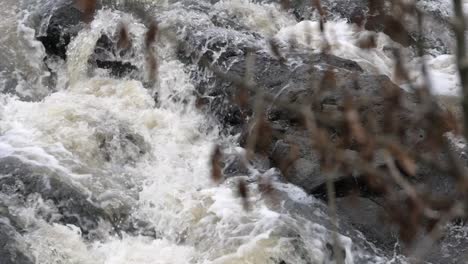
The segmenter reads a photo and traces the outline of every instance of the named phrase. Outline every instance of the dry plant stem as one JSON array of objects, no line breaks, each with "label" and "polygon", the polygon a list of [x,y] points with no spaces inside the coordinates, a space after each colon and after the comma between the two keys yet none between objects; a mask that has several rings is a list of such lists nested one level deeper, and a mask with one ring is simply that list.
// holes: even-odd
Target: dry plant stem
[{"label": "dry plant stem", "polygon": [[[252,125],[252,130],[247,140],[247,145],[246,160],[247,162],[253,158],[255,152],[257,140],[260,128],[261,119],[263,118],[263,109],[264,105],[263,98],[263,94],[260,90],[255,96],[255,101],[254,110],[255,118]],[[249,86],[255,87],[252,83],[255,63],[255,59],[253,54],[249,53],[246,60],[246,70],[243,82],[245,86]]]},{"label": "dry plant stem", "polygon": [[343,264],[343,255],[341,249],[338,233],[338,221],[336,204],[336,200],[334,182],[334,178],[335,173],[334,171],[330,172],[325,172],[327,180],[326,183],[327,191],[328,205],[330,212],[330,216],[332,220],[333,230],[333,239],[334,243],[333,245],[334,251],[336,255],[336,264]]},{"label": "dry plant stem", "polygon": [[253,157],[255,152],[257,140],[260,129],[260,124],[264,115],[263,110],[264,104],[262,92],[260,91],[257,95],[255,99],[255,106],[254,108],[255,118],[252,125],[252,130],[247,140],[247,160],[251,160]]},{"label": "dry plant stem", "polygon": [[[261,100],[261,97],[256,97],[255,100],[256,100],[255,109],[255,113],[257,117],[253,127],[253,134],[248,137],[247,147],[245,155],[243,155],[242,161],[246,169],[247,168],[250,160],[253,156],[253,152],[255,151],[255,146],[257,138],[257,134],[259,131],[259,126],[257,125],[261,120],[260,112],[262,111],[263,105],[263,100]],[[250,52],[247,54],[245,70],[246,69],[243,82],[245,87],[250,86],[254,86],[253,80],[254,76],[255,57],[253,53]],[[238,87],[240,86],[235,86]]]},{"label": "dry plant stem", "polygon": [[[463,206],[459,203],[455,203],[448,212],[441,216],[435,227],[431,231],[428,235],[424,236],[416,245],[412,252],[410,258],[412,263],[421,263],[423,256],[427,254],[436,241],[442,237],[443,233],[443,227],[453,219],[456,217],[463,215]],[[390,173],[392,177],[399,186],[403,188],[404,192],[409,196],[415,201],[417,201],[420,205],[425,207],[424,210],[426,216],[439,217],[438,213],[433,211],[425,206],[424,203],[419,197],[416,190],[414,188],[400,173],[396,167],[392,158],[390,154],[387,151],[385,154],[385,162],[389,169]]]},{"label": "dry plant stem", "polygon": [[462,203],[456,202],[447,213],[442,216],[430,233],[423,237],[419,243],[417,244],[409,258],[412,263],[418,264],[423,262],[422,257],[428,253],[436,241],[443,237],[444,233],[444,228],[449,222],[458,217],[464,214],[463,211],[464,211]]},{"label": "dry plant stem", "polygon": [[390,173],[390,174],[395,182],[403,189],[405,193],[415,201],[417,201],[421,206],[423,202],[420,200],[416,190],[413,187],[407,180],[403,178],[398,170],[395,165],[393,159],[388,151],[385,151],[385,162],[389,169]]},{"label": "dry plant stem", "polygon": [[[336,205],[336,200],[334,183],[334,179],[335,171],[333,170],[331,171],[323,171],[326,175],[326,185],[328,201],[328,205],[333,228],[333,249],[335,253],[336,259],[336,263],[341,264],[343,263],[343,257],[342,253],[339,239],[338,234],[338,221]],[[308,131],[309,131],[312,145],[314,145],[314,138],[318,133],[318,128],[315,119],[314,115],[307,106],[302,110],[305,120],[305,124]],[[329,147],[329,151],[332,151],[331,147]]]},{"label": "dry plant stem", "polygon": [[453,20],[453,27],[456,38],[457,62],[458,69],[462,88],[463,98],[462,104],[463,108],[464,116],[464,135],[467,140],[468,138],[468,62],[465,39],[466,24],[464,15],[463,6],[462,0],[453,0],[454,12],[455,16]]}]

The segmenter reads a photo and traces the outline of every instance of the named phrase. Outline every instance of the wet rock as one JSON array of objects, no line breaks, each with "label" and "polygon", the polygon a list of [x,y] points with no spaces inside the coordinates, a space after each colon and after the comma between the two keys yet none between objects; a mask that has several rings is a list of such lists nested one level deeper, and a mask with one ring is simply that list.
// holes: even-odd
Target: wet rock
[{"label": "wet rock", "polygon": [[112,162],[118,164],[133,164],[143,155],[149,152],[149,145],[142,136],[129,130],[126,126],[119,126],[116,128],[110,125],[110,128],[101,128],[96,131],[96,137],[99,144],[100,152],[104,160],[108,162]]},{"label": "wet rock", "polygon": [[[260,90],[270,98],[276,98],[284,104],[296,104],[307,103],[317,92],[320,87],[326,87],[320,95],[320,104],[323,112],[331,108],[342,109],[345,97],[348,95],[354,98],[373,98],[371,105],[363,106],[360,110],[364,115],[371,114],[375,115],[377,120],[382,121],[383,115],[385,89],[401,89],[391,82],[389,78],[383,75],[375,75],[365,74],[356,62],[339,58],[333,55],[315,54],[287,54],[287,64],[267,54],[258,52],[255,55],[255,63],[252,73],[255,88]],[[197,87],[200,93],[211,98],[210,110],[225,127],[233,127],[234,132],[238,132],[251,114],[254,101],[254,91],[248,92],[246,105],[242,108],[234,102],[241,88],[234,80],[241,80],[245,75],[246,56],[232,56],[219,63],[220,67],[230,79],[219,78],[215,76],[210,80],[200,83]],[[268,103],[268,117],[270,121],[285,121],[293,125],[301,119],[296,112]],[[411,94],[404,93],[408,103],[414,101]]]},{"label": "wet rock", "polygon": [[86,193],[80,187],[76,186],[69,180],[50,169],[26,163],[15,157],[5,157],[0,160],[0,192],[19,199],[25,201],[29,195],[38,194],[46,201],[49,200],[56,206],[61,216],[59,222],[65,224],[72,224],[80,227],[84,234],[88,234],[91,230],[96,229],[100,221],[108,218],[103,210],[93,203]]},{"label": "wet rock", "polygon": [[20,235],[9,223],[9,219],[4,217],[0,216],[0,263],[5,264],[30,264],[35,263],[24,251],[19,248],[20,243],[17,239]]},{"label": "wet rock", "polygon": [[[306,133],[298,136],[297,131],[295,135],[288,134],[285,138],[277,141],[273,149],[271,156],[274,166],[280,168],[286,180],[304,189],[306,192],[326,201],[327,199],[327,190],[326,186],[329,175],[326,175],[321,169],[320,163],[321,158],[318,152],[314,150]],[[335,195],[338,197],[345,197],[352,194],[358,194],[362,196],[370,196],[379,195],[376,191],[371,189],[360,175],[359,171],[351,169],[350,171],[332,175],[335,188]],[[288,164],[288,158],[291,154],[294,145],[298,148],[297,156]],[[351,150],[347,150],[346,155],[351,159],[359,157],[358,152]],[[383,162],[376,158],[373,162],[373,167],[379,167],[383,166]]]},{"label": "wet rock", "polygon": [[248,161],[244,160],[242,156],[244,154],[231,154],[224,158],[223,165],[224,163],[223,174],[226,178],[227,177],[241,176],[250,175],[253,170],[263,173],[270,169],[272,165],[268,157],[261,155],[256,155]]},{"label": "wet rock", "polygon": [[24,244],[21,240],[21,227],[16,218],[10,214],[7,206],[0,200],[0,263],[5,264],[30,264],[34,263],[33,258],[26,253],[26,248]]},{"label": "wet rock", "polygon": [[[267,54],[258,52],[254,54],[255,60],[254,71],[252,74],[256,86],[272,97],[277,97],[291,103],[298,102],[307,98],[313,94],[312,88],[310,90],[311,81],[320,79],[329,67],[335,68],[349,74],[362,71],[357,63],[330,55],[312,54],[296,54],[290,58],[290,64],[284,64]],[[210,110],[218,119],[222,125],[233,128],[233,132],[239,132],[239,128],[245,124],[246,119],[252,112],[252,105],[254,98],[251,91],[248,94],[248,102],[246,107],[242,108],[234,102],[240,87],[231,81],[215,77],[214,78],[198,83],[197,88],[201,93],[211,98]],[[245,74],[246,55],[239,55],[237,56],[224,57],[217,61],[223,71],[227,71],[227,75],[237,79],[242,79]],[[289,111],[276,109],[273,105],[269,110],[268,114],[272,120],[276,120],[286,117],[293,120],[295,115]]]},{"label": "wet rock", "polygon": [[47,23],[46,29],[43,35],[37,36],[37,39],[42,42],[48,54],[57,56],[63,59],[66,59],[66,55],[67,47],[73,37],[75,37],[84,26],[82,20],[83,13],[79,10],[77,6],[72,3],[74,2],[69,0],[67,1],[59,1],[54,5],[47,5],[46,10],[49,9],[50,11],[46,12],[43,18],[45,23]]},{"label": "wet rock", "polygon": [[364,235],[367,240],[387,252],[392,252],[397,242],[398,233],[395,227],[388,223],[388,216],[386,215],[385,208],[372,200],[368,198],[352,196],[336,198],[337,211],[340,221],[344,221],[350,224]]},{"label": "wet rock", "polygon": [[240,155],[230,155],[230,156],[226,158],[224,167],[223,171],[223,175],[227,177],[238,176],[248,175],[249,171],[245,163]]},{"label": "wet rock", "polygon": [[428,253],[423,257],[423,261],[426,261],[430,263],[441,263],[454,264],[465,263],[468,255],[468,236],[467,238],[468,227],[465,223],[461,225],[448,225],[445,230],[445,234],[441,240],[437,242],[431,247],[426,251]]},{"label": "wet rock", "polygon": [[246,54],[249,50],[256,50],[260,49],[258,36],[252,33],[244,32],[240,32],[233,29],[214,27],[203,29],[193,29],[187,33],[181,41],[179,41],[179,58],[185,62],[197,63],[203,60],[206,60],[210,62],[224,62],[229,58]]},{"label": "wet rock", "polygon": [[[42,23],[44,24],[45,30],[37,35],[37,39],[43,43],[48,57],[57,57],[66,61],[67,53],[67,48],[72,39],[82,30],[85,28],[84,18],[84,14],[74,1],[67,0],[52,4],[48,4],[45,8],[45,13],[42,17]],[[119,59],[118,52],[116,46],[117,40],[114,40],[113,36],[108,36],[104,35],[97,41],[94,53],[90,59],[90,63],[96,67],[109,70],[110,74],[114,76],[121,77],[126,76],[137,71],[137,67],[130,62]],[[97,8],[102,7],[99,4]],[[123,52],[129,52],[128,50]]]}]

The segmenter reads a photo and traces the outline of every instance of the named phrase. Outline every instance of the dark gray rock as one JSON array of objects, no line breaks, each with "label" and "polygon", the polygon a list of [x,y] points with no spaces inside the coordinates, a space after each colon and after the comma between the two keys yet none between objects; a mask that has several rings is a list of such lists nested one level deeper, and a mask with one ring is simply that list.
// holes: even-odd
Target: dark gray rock
[{"label": "dark gray rock", "polygon": [[[354,73],[363,71],[355,62],[339,58],[331,55],[313,54],[292,54],[288,63],[282,63],[277,59],[265,53],[257,52],[255,55],[255,63],[252,74],[254,77],[255,86],[272,97],[276,97],[290,103],[298,103],[308,98],[313,95],[313,90],[311,86],[313,80],[319,80],[325,73],[329,69],[334,69],[349,77]],[[251,114],[251,106],[253,102],[253,96],[249,96],[250,102],[246,109],[240,109],[237,105],[233,103],[233,99],[237,92],[238,86],[231,81],[215,77],[209,80],[204,80],[199,83],[197,87],[200,93],[211,98],[210,110],[220,121],[224,125],[234,127],[244,126],[246,117]],[[240,79],[244,77],[245,73],[246,55],[238,55],[218,59],[217,63],[227,74],[235,79]],[[289,119],[294,119],[294,113],[284,110],[279,111],[276,107],[272,106],[269,110],[270,119],[275,120],[281,119],[285,117]],[[368,77],[362,77],[363,82],[367,82]],[[346,83],[345,86],[350,87],[353,83]],[[386,79],[382,76],[382,80]]]},{"label": "dark gray rock", "polygon": [[[312,98],[319,102],[323,112],[330,108],[342,109],[345,97],[349,95],[353,98],[372,98],[372,102],[363,106],[359,110],[365,115],[373,115],[380,123],[383,118],[382,114],[385,106],[385,90],[400,90],[400,88],[391,82],[389,78],[383,75],[372,75],[364,73],[357,63],[331,55],[299,53],[285,54],[288,62],[284,63],[279,60],[265,53],[257,52],[255,56],[255,63],[252,74],[255,88],[249,92],[249,100],[247,106],[241,109],[233,100],[238,92],[239,84],[234,80],[241,80],[245,75],[246,56],[232,56],[218,62],[219,67],[230,79],[220,78],[216,76],[210,80],[205,80],[199,83],[197,88],[201,94],[210,98],[209,109],[218,119],[222,125],[232,128],[235,133],[239,133],[239,127],[245,125],[247,119],[251,115],[255,89],[260,90],[269,97],[282,102],[284,104],[298,104],[311,103]],[[293,111],[268,103],[268,117],[270,121],[284,121],[293,125],[299,121],[301,117],[297,115],[297,111]],[[411,104],[415,102],[414,96],[408,93],[403,93],[403,100],[405,104]],[[318,99],[316,95],[319,87],[323,87]]]},{"label": "dark gray rock", "polygon": [[0,216],[0,263],[5,264],[29,264],[36,263],[28,256],[27,256],[25,252],[19,248],[18,244],[21,243],[17,239],[20,235],[9,223],[9,219],[4,217]]},{"label": "dark gray rock", "polygon": [[179,58],[185,62],[196,63],[204,59],[212,62],[217,61],[221,63],[227,61],[228,58],[244,55],[251,50],[259,50],[260,46],[258,42],[261,40],[259,36],[249,32],[242,32],[227,28],[213,27],[201,29],[193,29],[189,31],[179,43]]},{"label": "dark gray rock", "polygon": [[98,206],[94,204],[90,198],[78,187],[64,177],[53,171],[47,168],[35,166],[21,161],[20,159],[13,157],[0,158],[0,192],[13,197],[17,197],[20,201],[25,199],[32,194],[39,194],[43,199],[52,201],[61,215],[59,222],[66,224],[72,224],[80,227],[84,234],[88,233],[92,230],[97,228],[99,221],[108,219],[107,214]]},{"label": "dark gray rock", "polygon": [[[47,54],[50,57],[56,57],[65,60],[67,55],[67,48],[72,39],[85,27],[84,19],[84,14],[74,2],[76,1],[64,0],[53,3],[49,3],[44,8],[44,13],[41,17],[44,30],[40,31],[36,38],[43,44]],[[109,70],[110,74],[119,77],[127,76],[137,71],[139,69],[130,62],[122,60],[116,54],[119,52],[116,47],[117,40],[112,36],[103,35],[97,42],[94,53],[90,59],[90,63],[96,67]],[[103,7],[98,3],[97,8]]]},{"label": "dark gray rock", "polygon": [[21,234],[22,227],[16,220],[16,218],[10,214],[8,207],[0,200],[0,263],[5,264],[30,264],[34,263],[33,258],[25,252],[26,247],[22,241]]},{"label": "dark gray rock", "polygon": [[226,177],[243,176],[251,174],[252,170],[259,171],[261,174],[268,170],[272,167],[272,165],[269,158],[265,156],[256,154],[250,161],[244,161],[241,154],[230,154],[223,157],[223,175]]},{"label": "dark gray rock", "polygon": [[44,8],[45,12],[43,15],[44,23],[47,23],[46,30],[42,35],[38,35],[37,39],[42,42],[48,54],[57,56],[65,60],[67,47],[73,37],[75,37],[84,26],[82,21],[83,13],[72,3],[74,1],[66,0],[64,1],[58,1],[53,4],[49,4]]},{"label": "dark gray rock", "polygon": [[339,219],[350,224],[364,235],[367,240],[387,252],[392,252],[397,242],[398,233],[396,228],[392,224],[388,222],[388,216],[384,207],[367,198],[351,196],[336,198],[337,211]]},{"label": "dark gray rock", "polygon": [[[320,199],[327,200],[327,191],[326,184],[329,176],[323,173],[320,166],[321,160],[320,154],[314,150],[306,134],[299,135],[296,131],[295,134],[287,134],[284,139],[276,141],[271,156],[273,165],[281,169],[286,180],[302,188],[307,192]],[[368,186],[365,179],[361,177],[359,171],[355,169],[345,170],[337,174],[332,175],[335,188],[335,195],[338,197],[345,197],[351,194],[358,194],[362,196],[374,196],[379,194],[377,190],[374,190]],[[292,151],[293,144],[298,148],[299,152],[296,158],[289,164],[284,163]],[[351,150],[347,150],[346,154],[351,160],[359,157],[358,152]],[[376,158],[372,164],[377,168],[383,166],[382,160]]]},{"label": "dark gray rock", "polygon": [[426,251],[428,253],[424,256],[423,260],[431,263],[439,263],[456,264],[465,263],[468,256],[468,227],[465,223],[464,225],[449,225],[446,227],[444,236],[431,247]]}]

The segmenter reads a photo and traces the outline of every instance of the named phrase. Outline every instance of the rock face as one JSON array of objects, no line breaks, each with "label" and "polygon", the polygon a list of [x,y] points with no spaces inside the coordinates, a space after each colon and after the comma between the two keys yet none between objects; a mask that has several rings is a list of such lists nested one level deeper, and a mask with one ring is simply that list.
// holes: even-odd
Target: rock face
[{"label": "rock face", "polygon": [[[27,203],[39,197],[46,203],[53,206],[57,211],[55,212],[37,209],[35,213],[37,217],[41,218],[48,222],[59,222],[65,224],[71,224],[79,227],[88,238],[93,238],[92,231],[97,228],[100,221],[106,221],[110,218],[100,207],[93,203],[86,193],[72,184],[55,172],[47,168],[36,166],[23,162],[19,159],[14,157],[5,157],[0,159],[0,262],[7,264],[25,264],[34,263],[33,258],[28,255],[26,241],[22,238],[21,233],[32,227],[27,227],[20,223],[19,219],[9,213],[9,208],[13,208],[17,209],[27,205]],[[8,202],[3,205],[4,201]]]},{"label": "rock face", "polygon": [[77,225],[85,234],[97,227],[100,220],[109,218],[105,212],[91,201],[87,195],[66,179],[48,169],[33,166],[23,162],[17,158],[11,157],[5,157],[0,160],[0,172],[2,176],[0,180],[0,192],[9,196],[15,197],[21,201],[27,199],[28,195],[35,194],[39,194],[45,201],[50,200],[57,208],[61,216],[58,221],[62,223]]},{"label": "rock face", "polygon": [[[0,241],[17,241],[19,245],[11,244],[6,247],[1,246],[0,257],[1,263],[32,263],[21,249],[27,246],[17,246],[26,242],[21,239],[21,233],[24,228],[15,217],[8,213],[8,207],[17,208],[27,207],[28,202],[40,199],[51,209],[38,209],[34,212],[37,217],[49,223],[59,223],[65,225],[73,225],[78,227],[86,239],[98,239],[103,234],[99,229],[100,225],[108,225],[112,227],[111,233],[119,235],[123,232],[134,235],[156,237],[156,232],[150,224],[142,220],[132,217],[129,213],[130,209],[124,206],[108,209],[101,207],[101,203],[91,196],[80,185],[73,182],[64,175],[47,167],[39,166],[24,162],[15,157],[5,157],[0,159],[0,238],[9,237]],[[4,196],[8,201],[8,206],[1,207]],[[134,141],[139,139],[127,139]],[[12,262],[8,262],[10,258]]]},{"label": "rock face", "polygon": [[[252,129],[254,117],[252,116],[256,103],[255,94],[260,94],[269,99],[263,104],[267,107],[265,115],[271,130],[262,132],[260,142],[265,138],[272,138],[263,146],[257,145],[258,150],[270,160],[272,165],[280,169],[285,180],[303,188],[306,192],[322,199],[327,200],[326,183],[327,179],[320,167],[321,157],[311,146],[309,136],[304,130],[300,115],[293,109],[285,107],[307,103],[313,98],[320,105],[315,109],[322,114],[332,113],[345,107],[346,98],[362,99],[371,98],[368,102],[357,109],[361,116],[367,116],[365,124],[374,122],[382,127],[385,117],[385,112],[388,96],[401,89],[385,76],[365,73],[357,63],[331,55],[293,52],[286,54],[272,55],[266,52],[240,48],[235,52],[229,53],[225,56],[208,56],[204,58],[217,73],[210,79],[200,79],[197,87],[200,94],[209,100],[206,110],[214,116],[226,130],[234,134],[241,133],[240,146],[247,146],[246,136]],[[351,169],[348,173],[335,175],[334,181],[337,197],[338,213],[343,222],[359,231],[388,255],[392,254],[396,240],[398,229],[388,223],[388,229],[383,230],[380,215],[386,215],[391,207],[384,203],[375,203],[382,195],[381,191],[372,188],[359,173]],[[412,181],[417,185],[423,185],[430,189],[434,187],[437,192],[448,194],[455,188],[455,182],[446,175],[439,175],[424,164],[420,164]],[[255,58],[252,67],[252,84],[247,88],[248,94],[242,107],[236,100],[245,75],[249,52]],[[401,91],[401,103],[408,109],[416,109],[418,103],[415,94]],[[331,125],[332,135],[337,138],[348,133],[345,128]],[[244,174],[249,174],[244,168],[238,168],[230,162],[225,171]],[[346,153],[351,159],[359,156],[354,145],[350,144]],[[407,122],[411,119],[406,113],[395,112],[398,122]],[[386,164],[376,157],[372,162],[375,168],[385,168]],[[190,53],[186,58],[189,62],[196,63],[200,61],[202,68],[206,65]],[[407,147],[416,146],[418,141],[408,136],[405,143]],[[351,194],[359,194],[357,206],[350,206]],[[236,45],[228,42],[220,44],[229,46],[226,50],[236,50]],[[400,132],[406,134],[419,133],[409,130]],[[216,38],[212,38],[210,44],[216,46]]]}]

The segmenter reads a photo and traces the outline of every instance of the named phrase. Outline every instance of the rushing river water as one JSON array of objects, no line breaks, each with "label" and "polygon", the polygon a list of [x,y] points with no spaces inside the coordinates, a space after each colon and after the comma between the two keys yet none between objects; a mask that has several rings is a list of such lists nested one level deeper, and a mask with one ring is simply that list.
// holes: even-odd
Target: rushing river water
[{"label": "rushing river water", "polygon": [[[256,183],[249,183],[251,208],[246,212],[236,192],[235,178],[218,185],[210,180],[210,156],[217,143],[228,153],[243,152],[235,143],[237,138],[220,136],[217,124],[195,107],[194,88],[186,65],[177,59],[174,46],[163,42],[158,45],[159,68],[158,81],[154,88],[146,88],[141,81],[144,77],[133,79],[118,79],[99,69],[89,69],[88,60],[100,35],[104,33],[113,34],[122,20],[128,24],[136,55],[128,60],[144,69],[143,38],[146,28],[140,20],[125,10],[102,9],[97,12],[94,20],[73,39],[68,48],[66,62],[58,61],[48,63],[56,75],[54,80],[43,63],[45,49],[35,38],[44,21],[37,21],[37,13],[50,3],[44,0],[1,0],[0,20],[0,80],[5,92],[0,95],[0,158],[13,157],[37,171],[45,171],[68,183],[109,214],[129,216],[132,221],[145,223],[145,231],[113,233],[108,222],[102,221],[91,236],[72,224],[65,225],[53,220],[62,217],[55,205],[37,195],[29,195],[23,203],[15,197],[0,193],[0,200],[18,220],[24,229],[14,246],[23,250],[34,263],[140,264],[145,263],[332,263],[329,246],[333,238],[325,205],[292,185],[278,182],[273,183],[281,194],[280,202],[271,201],[256,191]],[[301,40],[301,27],[317,27],[317,22],[305,21],[298,24],[292,15],[282,12],[277,4],[257,4],[242,0],[231,0],[213,4],[211,12],[234,13],[251,29],[265,36],[275,36],[286,39],[294,31],[302,45],[315,45]],[[335,54],[356,61],[367,70],[392,75],[391,61],[380,48],[370,53],[359,51],[352,43],[354,36],[349,24],[339,20],[328,27],[340,36],[336,41]],[[173,3],[154,0],[146,1],[151,10],[158,10],[157,18],[162,28],[178,24],[175,34],[182,34],[186,27],[211,23],[208,17]],[[357,234],[353,237],[343,235],[339,237],[345,252],[345,263],[404,263],[403,257],[388,258]],[[437,79],[451,88],[456,87],[457,79],[451,54],[429,58],[429,64]],[[262,173],[250,167],[250,177],[274,177],[275,169]],[[442,93],[457,94],[456,90],[448,90],[438,85]],[[16,90],[17,97],[7,93]],[[157,90],[158,102],[153,99]]]}]

